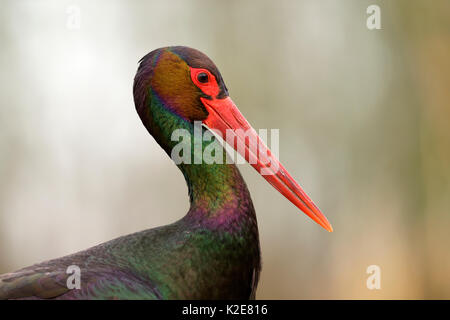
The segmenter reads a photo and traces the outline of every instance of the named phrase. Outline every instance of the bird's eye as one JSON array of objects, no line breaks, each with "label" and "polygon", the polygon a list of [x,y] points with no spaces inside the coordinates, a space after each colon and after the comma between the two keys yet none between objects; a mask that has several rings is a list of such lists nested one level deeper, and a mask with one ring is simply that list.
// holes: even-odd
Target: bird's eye
[{"label": "bird's eye", "polygon": [[202,72],[201,74],[200,72],[197,76],[197,80],[201,83],[207,83],[208,81],[208,75],[206,73]]}]

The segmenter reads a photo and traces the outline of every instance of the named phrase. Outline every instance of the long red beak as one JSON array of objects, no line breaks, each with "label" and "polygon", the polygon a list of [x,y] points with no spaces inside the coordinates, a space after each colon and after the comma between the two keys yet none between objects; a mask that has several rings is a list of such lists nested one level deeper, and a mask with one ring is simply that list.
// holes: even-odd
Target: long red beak
[{"label": "long red beak", "polygon": [[218,130],[221,134],[224,140],[230,145],[248,162],[276,189],[307,215],[329,232],[333,231],[332,226],[318,208],[297,183],[273,154],[240,112],[230,97],[223,99],[210,99],[200,98],[210,115],[202,122],[211,129]]}]

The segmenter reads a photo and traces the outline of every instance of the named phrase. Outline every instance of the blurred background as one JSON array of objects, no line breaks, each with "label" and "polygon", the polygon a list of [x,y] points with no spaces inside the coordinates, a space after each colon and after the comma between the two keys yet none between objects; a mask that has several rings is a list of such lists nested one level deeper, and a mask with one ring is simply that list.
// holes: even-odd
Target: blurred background
[{"label": "blurred background", "polygon": [[[327,233],[280,195],[248,165],[239,165],[250,189],[259,220],[263,265],[257,299],[383,299],[450,298],[450,1],[446,0],[244,1],[67,1],[5,0],[0,8],[0,273],[9,272],[34,263],[79,251],[116,237],[179,220],[188,209],[187,189],[181,173],[145,130],[133,107],[132,84],[138,60],[150,50],[169,45],[186,45],[203,51],[217,64],[236,104],[255,128],[280,128],[280,159],[331,221],[336,232]],[[381,8],[381,30],[367,29],[367,6],[374,4]],[[368,290],[366,268],[375,264],[381,269],[381,290]]]}]

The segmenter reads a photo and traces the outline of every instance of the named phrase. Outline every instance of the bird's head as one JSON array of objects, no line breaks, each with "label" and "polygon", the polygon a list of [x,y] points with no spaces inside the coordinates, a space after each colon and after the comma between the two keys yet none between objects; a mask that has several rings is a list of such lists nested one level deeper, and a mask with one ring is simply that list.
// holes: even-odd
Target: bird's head
[{"label": "bird's head", "polygon": [[141,61],[135,80],[134,92],[136,101],[136,107],[146,103],[143,100],[147,97],[149,87],[153,95],[160,99],[171,112],[188,121],[202,121],[207,118],[208,112],[201,100],[201,98],[212,100],[215,99],[225,99],[228,95],[227,89],[217,68],[213,62],[205,55],[199,51],[188,47],[177,46],[157,49],[146,55]]},{"label": "bird's head", "polygon": [[[181,121],[192,123],[199,121],[208,128],[217,132],[238,152],[275,188],[295,205],[325,229],[331,232],[332,228],[329,222],[274,155],[270,151],[241,113],[229,96],[227,88],[217,67],[206,55],[195,49],[179,46],[162,48],[152,51],[141,60],[134,82],[134,97],[137,110],[145,126],[155,136],[161,132],[154,132],[163,124],[164,120],[153,119],[157,116],[151,110],[152,101],[157,101],[164,111],[176,116]],[[228,139],[231,134],[233,139]]]}]

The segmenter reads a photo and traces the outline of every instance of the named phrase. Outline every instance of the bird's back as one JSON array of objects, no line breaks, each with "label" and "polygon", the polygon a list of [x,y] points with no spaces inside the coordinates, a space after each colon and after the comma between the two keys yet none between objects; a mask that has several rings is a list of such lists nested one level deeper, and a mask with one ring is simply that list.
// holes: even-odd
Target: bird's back
[{"label": "bird's back", "polygon": [[[185,218],[173,224],[124,236],[75,254],[37,264],[12,273],[0,275],[0,299],[246,299],[253,298],[259,271],[259,242],[250,243],[253,239],[222,230],[212,230],[188,221]],[[70,288],[67,283],[73,266],[78,267],[80,272],[80,288]]]}]

